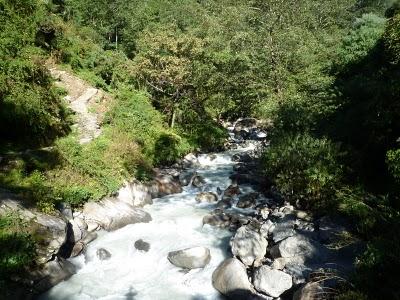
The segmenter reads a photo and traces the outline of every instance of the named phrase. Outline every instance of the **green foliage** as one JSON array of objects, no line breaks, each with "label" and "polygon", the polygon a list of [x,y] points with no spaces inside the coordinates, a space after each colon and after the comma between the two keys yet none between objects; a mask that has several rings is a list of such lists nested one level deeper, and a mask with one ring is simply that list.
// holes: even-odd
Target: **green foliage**
[{"label": "green foliage", "polygon": [[293,200],[299,200],[305,207],[313,209],[324,209],[332,206],[332,202],[334,199],[335,190],[340,180],[342,173],[341,167],[338,161],[340,154],[339,149],[327,139],[317,139],[306,134],[293,136],[289,135],[280,138],[267,149],[264,154],[263,159],[267,175],[274,179],[278,190],[287,198]]},{"label": "green foliage", "polygon": [[41,50],[35,47],[35,39],[39,24],[44,18],[44,5],[38,1],[15,1],[1,0],[0,5],[0,134],[3,138],[23,141],[35,145],[52,141],[56,137],[66,133],[70,123],[68,117],[69,113],[61,99],[57,90],[52,85],[51,78],[44,66],[43,54]]},{"label": "green foliage", "polygon": [[395,179],[399,182],[400,182],[400,149],[396,149],[398,150],[392,150],[388,151],[386,161],[388,165],[389,170]]},{"label": "green foliage", "polygon": [[21,220],[18,215],[7,214],[0,216],[0,290],[5,296],[10,284],[10,280],[13,276],[20,275],[26,267],[32,266],[32,260],[36,257],[35,248],[35,242],[28,232],[27,227],[28,225]]}]

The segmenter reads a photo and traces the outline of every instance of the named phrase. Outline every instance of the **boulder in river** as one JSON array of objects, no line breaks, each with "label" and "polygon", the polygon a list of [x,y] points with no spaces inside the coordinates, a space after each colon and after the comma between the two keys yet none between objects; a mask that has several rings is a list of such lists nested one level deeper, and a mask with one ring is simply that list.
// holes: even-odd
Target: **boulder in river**
[{"label": "boulder in river", "polygon": [[204,247],[196,247],[192,248],[189,248],[181,250],[170,252],[168,254],[168,260],[174,265],[181,268],[190,269],[203,268],[209,263],[211,259],[210,250]]},{"label": "boulder in river", "polygon": [[237,207],[242,208],[250,208],[255,206],[257,201],[257,199],[259,196],[259,194],[255,192],[250,193],[246,194],[245,194],[239,197],[239,200],[237,204]]},{"label": "boulder in river", "polygon": [[241,194],[241,190],[240,189],[236,184],[233,184],[231,185],[224,191],[223,196],[226,197],[233,197],[233,196]]},{"label": "boulder in river", "polygon": [[216,202],[218,201],[218,197],[215,193],[209,192],[202,192],[198,194],[197,194],[195,198],[197,202],[202,203],[211,203]]},{"label": "boulder in river", "polygon": [[182,186],[188,186],[190,183],[192,179],[195,175],[195,172],[191,171],[183,171],[179,176],[179,180]]},{"label": "boulder in river", "polygon": [[246,225],[239,228],[234,236],[231,241],[231,246],[232,252],[235,256],[239,257],[244,264],[248,266],[255,265],[259,265],[260,262],[265,256],[268,244],[267,240],[259,233],[254,230],[251,226]]},{"label": "boulder in river", "polygon": [[199,188],[205,185],[206,181],[205,180],[202,176],[198,175],[197,175],[193,177],[192,181],[192,185],[195,187]]},{"label": "boulder in river", "polygon": [[212,278],[212,283],[215,289],[216,289],[222,294],[226,296],[230,299],[248,299],[248,296],[252,294],[252,288],[247,275],[246,268],[238,259],[234,258],[229,258],[222,262],[218,267],[213,273]]},{"label": "boulder in river", "polygon": [[142,240],[142,239],[138,239],[140,240],[135,241],[134,246],[137,250],[147,252],[150,250],[150,245],[149,243]]},{"label": "boulder in river", "polygon": [[284,292],[292,287],[292,277],[289,275],[279,270],[272,269],[269,267],[264,265],[257,269],[254,274],[254,286],[257,290],[275,298],[280,296]]},{"label": "boulder in river", "polygon": [[223,228],[229,227],[231,223],[231,218],[228,214],[221,212],[218,213],[208,214],[207,215],[203,217],[203,224],[209,224],[209,225],[218,227]]},{"label": "boulder in river", "polygon": [[104,261],[102,260],[107,260],[111,258],[111,253],[107,250],[103,248],[99,248],[98,250],[97,248],[96,254],[99,260]]}]

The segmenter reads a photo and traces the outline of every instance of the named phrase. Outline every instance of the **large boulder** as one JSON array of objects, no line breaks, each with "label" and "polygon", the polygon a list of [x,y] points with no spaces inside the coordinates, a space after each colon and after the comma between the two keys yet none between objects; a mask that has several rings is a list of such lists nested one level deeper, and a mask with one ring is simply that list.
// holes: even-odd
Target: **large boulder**
[{"label": "large boulder", "polygon": [[174,265],[181,268],[190,269],[203,268],[209,263],[211,259],[210,250],[204,247],[196,247],[192,248],[189,248],[181,250],[170,252],[168,254],[168,260]]},{"label": "large boulder", "polygon": [[125,184],[118,192],[118,199],[127,203],[133,206],[142,207],[148,204],[152,204],[152,200],[151,189],[146,185],[137,181],[133,181],[133,182]]},{"label": "large boulder", "polygon": [[218,201],[218,197],[215,193],[209,192],[203,192],[196,195],[195,200],[200,203],[211,203],[216,202]]},{"label": "large boulder", "polygon": [[301,258],[305,261],[306,260],[309,262],[320,262],[326,259],[328,252],[326,248],[322,245],[316,241],[301,234],[297,234],[297,235],[289,237],[282,241],[278,244],[271,248],[271,255],[275,258],[282,257],[286,258],[297,257]]},{"label": "large boulder", "polygon": [[116,198],[107,198],[97,202],[89,202],[84,205],[83,213],[85,217],[86,221],[95,222],[99,224],[102,228],[108,231],[116,230],[125,226],[129,224],[139,223],[143,222],[146,223],[151,221],[151,217],[148,213],[141,209],[133,207],[133,206]]},{"label": "large boulder", "polygon": [[245,299],[250,298],[247,296],[252,294],[252,287],[247,275],[246,268],[240,261],[234,258],[230,258],[222,262],[218,267],[213,273],[212,278],[212,283],[215,289],[216,289],[222,294],[229,297],[229,299]]},{"label": "large boulder", "polygon": [[292,277],[289,275],[279,270],[272,269],[267,266],[262,266],[255,271],[254,276],[254,286],[257,290],[275,298],[280,296],[284,292],[292,287]]},{"label": "large boulder", "polygon": [[234,236],[231,241],[231,246],[232,252],[235,256],[239,257],[244,264],[248,266],[255,265],[259,265],[260,262],[265,256],[268,244],[267,240],[259,233],[254,230],[251,226],[246,225],[239,228]]},{"label": "large boulder", "polygon": [[76,271],[75,266],[67,260],[56,258],[56,259],[48,262],[41,266],[37,269],[29,273],[29,279],[33,285],[33,289],[36,293],[40,293],[44,292],[62,281],[67,279],[73,275]]}]

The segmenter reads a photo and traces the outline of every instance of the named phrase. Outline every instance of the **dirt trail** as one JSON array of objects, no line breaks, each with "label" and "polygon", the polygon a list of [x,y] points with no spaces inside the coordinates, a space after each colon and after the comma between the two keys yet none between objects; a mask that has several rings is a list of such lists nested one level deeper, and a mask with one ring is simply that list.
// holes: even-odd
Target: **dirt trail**
[{"label": "dirt trail", "polygon": [[49,70],[52,76],[57,80],[56,84],[66,90],[68,94],[65,98],[70,108],[76,113],[76,122],[73,126],[77,127],[79,134],[79,143],[84,144],[89,142],[101,134],[100,121],[100,116],[96,113],[91,111],[90,108],[92,104],[100,102],[105,96],[104,92],[91,86],[81,79],[65,71],[61,70],[56,67],[52,66]]}]

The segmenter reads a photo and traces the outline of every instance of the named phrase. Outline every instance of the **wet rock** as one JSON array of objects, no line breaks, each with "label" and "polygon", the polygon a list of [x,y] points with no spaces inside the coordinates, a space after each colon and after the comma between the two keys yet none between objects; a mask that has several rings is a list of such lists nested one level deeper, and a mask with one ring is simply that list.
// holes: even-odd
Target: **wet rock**
[{"label": "wet rock", "polygon": [[234,236],[231,241],[231,247],[233,255],[238,256],[245,265],[249,266],[254,265],[258,265],[265,256],[268,244],[267,240],[259,233],[253,230],[250,225],[246,225],[239,228]]},{"label": "wet rock", "polygon": [[199,175],[197,175],[193,177],[192,181],[192,185],[195,187],[199,188],[205,185],[206,183],[205,179],[201,176]]},{"label": "wet rock", "polygon": [[170,252],[168,254],[168,260],[174,265],[178,267],[189,269],[203,268],[209,263],[211,259],[210,250],[204,247],[196,247],[192,248],[189,248],[181,250]]},{"label": "wet rock", "polygon": [[310,282],[306,284],[305,284],[295,292],[293,296],[293,300],[310,300],[319,299],[320,296],[324,291],[320,284],[316,282]]},{"label": "wet rock", "polygon": [[107,260],[111,258],[111,253],[107,250],[103,248],[98,248],[96,252],[96,256],[97,256],[99,260],[104,261],[102,260]]},{"label": "wet rock", "polygon": [[182,188],[180,184],[173,176],[167,175],[162,175],[164,176],[159,176],[154,179],[151,189],[151,196],[154,198],[161,197],[167,195],[173,194],[180,193],[182,192]]},{"label": "wet rock", "polygon": [[138,239],[140,240],[135,241],[134,246],[137,250],[147,252],[150,250],[150,245],[149,243],[142,240],[142,239]]},{"label": "wet rock", "polygon": [[218,196],[215,194],[211,192],[204,192],[197,194],[195,200],[200,203],[210,203],[217,202],[218,200]]},{"label": "wet rock", "polygon": [[71,243],[75,243],[84,238],[87,234],[87,230],[88,226],[83,219],[79,218],[75,218],[69,221],[70,227],[72,231],[70,235],[69,236],[69,240]]},{"label": "wet rock", "polygon": [[224,197],[224,198],[220,200],[217,204],[217,207],[221,209],[228,209],[232,207],[232,201],[234,200],[228,197]]},{"label": "wet rock", "polygon": [[188,186],[190,183],[192,179],[195,175],[195,172],[189,171],[185,171],[187,172],[182,172],[179,176],[179,180],[182,186]]},{"label": "wet rock", "polygon": [[82,253],[83,249],[84,251],[85,245],[83,242],[80,241],[76,243],[73,247],[71,252],[70,257],[75,257]]},{"label": "wet rock", "polygon": [[130,224],[138,223],[142,222],[146,223],[151,221],[151,217],[148,213],[141,209],[133,207],[133,206],[127,203],[115,198],[107,198],[97,202],[89,202],[84,205],[83,213],[87,222],[94,222],[99,224],[103,228],[108,231],[116,230]]},{"label": "wet rock", "polygon": [[231,222],[231,217],[228,215],[224,213],[218,213],[216,214],[209,214],[203,217],[203,224],[209,224],[209,225],[218,227],[223,228],[229,227]]},{"label": "wet rock", "polygon": [[97,238],[98,234],[94,232],[91,232],[87,234],[86,237],[81,240],[81,242],[85,244],[86,245],[88,244]]},{"label": "wet rock", "polygon": [[67,279],[73,275],[76,271],[75,266],[67,260],[57,258],[54,260],[48,262],[40,267],[40,268],[29,273],[29,278],[33,283],[33,288],[35,292],[40,293],[44,292],[62,281]]},{"label": "wet rock", "polygon": [[248,299],[244,296],[251,294],[252,288],[247,275],[246,268],[240,261],[234,258],[230,258],[222,262],[218,267],[213,273],[212,278],[212,283],[215,289],[216,289],[222,294],[226,296],[230,299]]},{"label": "wet rock", "polygon": [[272,269],[267,266],[262,266],[255,271],[254,276],[254,286],[257,290],[275,298],[280,296],[284,292],[292,287],[292,277],[289,275],[281,271]]},{"label": "wet rock", "polygon": [[217,193],[218,195],[222,195],[223,192],[221,188],[219,187],[217,187]]},{"label": "wet rock", "polygon": [[236,185],[233,184],[231,185],[224,191],[223,196],[226,197],[233,197],[233,196],[241,194],[241,192],[240,188]]},{"label": "wet rock", "polygon": [[239,197],[239,200],[237,204],[237,207],[242,208],[250,208],[255,206],[257,201],[257,199],[259,196],[259,194],[254,192],[253,193],[245,194]]},{"label": "wet rock", "polygon": [[296,217],[297,218],[301,220],[307,221],[311,221],[311,216],[305,211],[299,210],[297,210],[294,212]]}]

